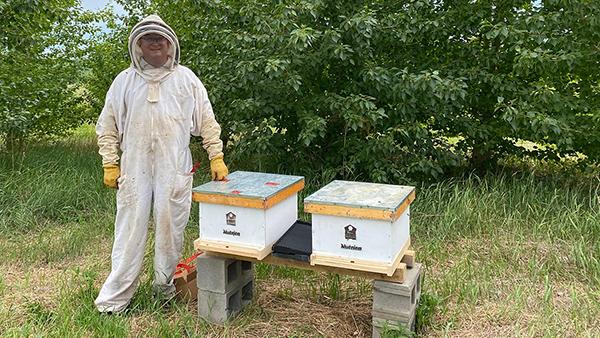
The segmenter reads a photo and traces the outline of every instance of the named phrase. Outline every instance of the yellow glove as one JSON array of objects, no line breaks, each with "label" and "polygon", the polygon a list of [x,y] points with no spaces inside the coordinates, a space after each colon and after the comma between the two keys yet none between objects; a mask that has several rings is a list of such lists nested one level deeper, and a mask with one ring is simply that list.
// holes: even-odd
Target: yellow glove
[{"label": "yellow glove", "polygon": [[103,166],[104,171],[104,175],[103,182],[105,186],[116,189],[118,188],[117,179],[119,178],[120,174],[120,167],[116,164],[108,164]]},{"label": "yellow glove", "polygon": [[217,158],[213,158],[210,162],[210,166],[211,176],[213,180],[221,180],[225,179],[229,172],[223,160],[223,157],[215,157]]}]

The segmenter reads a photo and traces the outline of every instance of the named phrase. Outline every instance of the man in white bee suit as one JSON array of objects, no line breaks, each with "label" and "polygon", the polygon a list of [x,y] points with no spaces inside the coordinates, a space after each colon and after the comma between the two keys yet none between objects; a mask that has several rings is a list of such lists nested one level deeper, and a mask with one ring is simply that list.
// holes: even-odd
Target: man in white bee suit
[{"label": "man in white bee suit", "polygon": [[112,252],[112,269],[94,304],[100,312],[120,312],[126,308],[136,290],[143,260],[151,209],[155,228],[154,276],[153,287],[155,293],[170,299],[175,293],[173,277],[182,249],[184,229],[188,221],[191,204],[192,174],[192,159],[189,147],[190,135],[201,137],[203,146],[208,153],[212,178],[220,181],[227,176],[228,170],[223,161],[222,142],[220,138],[221,129],[215,118],[204,86],[191,70],[179,64],[180,50],[178,40],[173,30],[155,14],[145,18],[134,27],[130,35],[128,47],[132,64],[115,78],[107,93],[105,104],[96,126],[99,148],[104,170],[104,185],[118,189],[114,244]]}]

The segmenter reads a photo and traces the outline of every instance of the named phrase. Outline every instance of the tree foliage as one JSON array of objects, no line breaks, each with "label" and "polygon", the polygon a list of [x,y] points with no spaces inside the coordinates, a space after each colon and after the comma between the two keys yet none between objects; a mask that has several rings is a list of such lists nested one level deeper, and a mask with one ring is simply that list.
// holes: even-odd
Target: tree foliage
[{"label": "tree foliage", "polygon": [[[339,177],[385,182],[400,182],[412,179],[435,178],[468,168],[490,168],[506,155],[557,160],[569,155],[583,156],[590,162],[600,162],[600,82],[598,68],[600,33],[600,4],[596,1],[466,1],[350,1],[166,0],[117,1],[126,8],[128,15],[117,16],[107,10],[95,14],[81,10],[78,0],[0,0],[0,13],[6,21],[0,29],[0,137],[10,143],[24,138],[61,135],[85,120],[93,120],[102,107],[106,91],[117,73],[129,65],[126,43],[130,28],[145,14],[158,13],[178,32],[182,48],[182,63],[193,69],[207,86],[217,116],[223,127],[227,156],[241,168],[301,172],[329,170]],[[104,20],[109,30],[98,30],[97,21]]]},{"label": "tree foliage", "polygon": [[10,147],[19,146],[27,138],[45,137],[64,134],[90,116],[86,101],[86,92],[81,82],[82,76],[85,72],[85,61],[87,41],[85,35],[93,34],[96,30],[93,24],[97,18],[94,14],[83,11],[75,0],[51,0],[47,1],[27,0],[0,1],[0,14],[3,18],[3,23],[0,29],[0,139],[4,139],[6,145]]},{"label": "tree foliage", "polygon": [[106,29],[95,33],[93,41],[89,41],[89,46],[87,58],[87,70],[84,77],[85,87],[89,94],[88,99],[93,116],[97,117],[100,113],[104,105],[106,93],[115,77],[123,70],[130,66],[131,62],[129,58],[127,42],[130,31],[144,16],[144,11],[149,7],[149,0],[117,0],[116,2],[124,9],[125,13],[118,14],[108,8],[98,16],[106,25]]},{"label": "tree foliage", "polygon": [[[190,66],[207,85],[217,115],[223,126],[229,155],[242,163],[260,163],[265,170],[333,168],[339,176],[397,183],[408,178],[434,178],[468,166],[487,167],[508,154],[553,159],[581,152],[594,162],[599,160],[598,46],[600,30],[600,3],[593,1],[545,1],[537,6],[530,1],[326,1],[240,1],[156,0],[149,11],[155,11],[174,27],[181,40],[183,64]],[[523,148],[521,141],[530,141],[543,147]]]}]

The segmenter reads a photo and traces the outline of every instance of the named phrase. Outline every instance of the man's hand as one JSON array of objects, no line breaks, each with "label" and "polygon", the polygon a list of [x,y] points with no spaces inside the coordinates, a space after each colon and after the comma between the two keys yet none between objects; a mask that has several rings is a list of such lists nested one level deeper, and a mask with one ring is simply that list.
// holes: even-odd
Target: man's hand
[{"label": "man's hand", "polygon": [[213,158],[210,162],[210,168],[212,180],[221,180],[225,179],[229,172],[228,169],[223,160],[223,157],[215,157],[217,158]]},{"label": "man's hand", "polygon": [[103,166],[104,174],[103,182],[105,186],[116,189],[118,188],[117,179],[119,178],[120,174],[120,169],[119,165],[115,164],[108,164]]}]

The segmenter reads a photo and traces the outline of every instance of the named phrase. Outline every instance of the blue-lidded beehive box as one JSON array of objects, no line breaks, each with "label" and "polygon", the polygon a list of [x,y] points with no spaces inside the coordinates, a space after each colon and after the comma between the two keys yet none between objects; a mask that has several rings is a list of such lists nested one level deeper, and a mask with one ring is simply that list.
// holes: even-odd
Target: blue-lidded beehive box
[{"label": "blue-lidded beehive box", "polygon": [[387,274],[391,276],[398,266],[405,251],[410,247],[410,205],[415,197],[415,188],[408,186],[342,181],[336,180],[304,199],[304,211],[312,214],[312,247],[311,264],[332,266]]},{"label": "blue-lidded beehive box", "polygon": [[193,200],[200,203],[200,237],[195,242],[195,248],[201,250],[233,254],[258,259],[262,259],[270,253],[272,245],[282,236],[297,219],[297,194],[304,186],[304,177],[296,176],[240,171],[229,174],[226,181],[212,181],[197,187],[193,189]]}]

